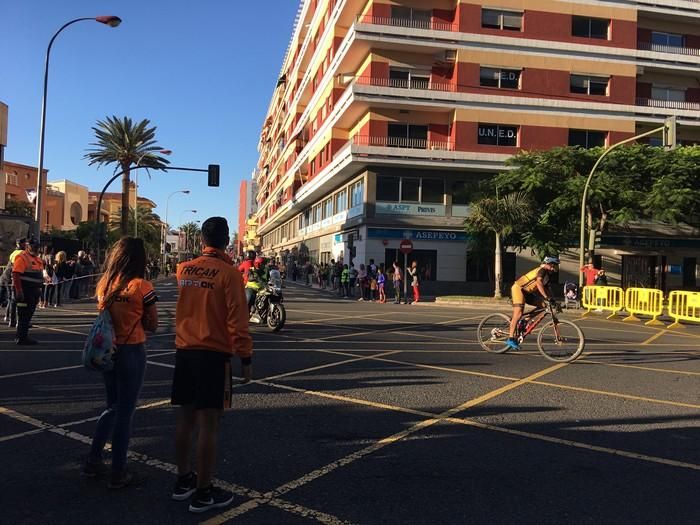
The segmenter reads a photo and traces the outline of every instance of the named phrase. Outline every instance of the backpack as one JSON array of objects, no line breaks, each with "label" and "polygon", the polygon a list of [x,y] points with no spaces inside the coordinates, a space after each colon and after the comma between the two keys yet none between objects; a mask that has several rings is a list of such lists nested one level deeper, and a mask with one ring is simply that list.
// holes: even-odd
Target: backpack
[{"label": "backpack", "polygon": [[99,314],[89,332],[83,349],[82,358],[83,364],[87,369],[102,372],[111,371],[114,365],[113,358],[116,350],[115,345],[115,333],[112,319],[108,309],[104,308]]}]

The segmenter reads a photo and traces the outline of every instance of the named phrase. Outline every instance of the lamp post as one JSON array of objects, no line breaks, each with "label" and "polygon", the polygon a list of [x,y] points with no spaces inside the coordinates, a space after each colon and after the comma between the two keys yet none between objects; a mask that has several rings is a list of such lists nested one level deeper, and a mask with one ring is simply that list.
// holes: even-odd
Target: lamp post
[{"label": "lamp post", "polygon": [[[135,226],[134,237],[138,238],[138,170],[135,173]],[[164,149],[153,152],[147,152],[140,156],[136,164],[137,168],[141,166],[141,162],[144,157],[151,155],[155,153],[166,155],[172,154],[172,150]]]},{"label": "lamp post", "polygon": [[121,23],[121,19],[116,16],[100,16],[96,17],[85,17],[72,20],[63,25],[53,36],[48,45],[46,54],[42,101],[42,106],[40,130],[39,157],[37,172],[37,190],[35,212],[35,237],[39,241],[41,230],[41,221],[43,210],[43,200],[42,191],[44,184],[42,179],[44,159],[44,146],[46,114],[49,66],[51,48],[55,39],[64,29],[73,24],[82,21],[95,21],[111,27],[116,27]]},{"label": "lamp post", "polygon": [[168,215],[169,201],[171,197],[179,193],[188,194],[191,192],[187,189],[185,190],[178,190],[169,194],[166,200],[166,209],[164,230],[163,241],[162,243],[163,267],[165,270],[166,260],[166,238],[169,230]]}]

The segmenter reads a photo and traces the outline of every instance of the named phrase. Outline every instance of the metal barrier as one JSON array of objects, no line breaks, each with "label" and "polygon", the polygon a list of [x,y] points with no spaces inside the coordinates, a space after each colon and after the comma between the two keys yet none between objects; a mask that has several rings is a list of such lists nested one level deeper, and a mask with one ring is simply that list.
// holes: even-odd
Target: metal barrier
[{"label": "metal barrier", "polygon": [[663,311],[663,295],[662,291],[657,289],[635,288],[628,288],[625,292],[624,308],[630,315],[622,320],[624,322],[638,322],[641,320],[634,314],[651,316],[653,318],[646,322],[645,325],[664,326],[664,323],[656,318],[661,315]]},{"label": "metal barrier", "polygon": [[583,291],[582,302],[583,306],[587,311],[584,316],[588,314],[593,310],[611,311],[611,313],[607,318],[609,319],[613,317],[624,308],[624,292],[622,288],[611,286],[594,286],[584,286]]},{"label": "metal barrier", "polygon": [[668,315],[674,319],[674,323],[666,328],[682,328],[680,321],[700,322],[700,292],[673,291],[669,294],[668,305]]}]

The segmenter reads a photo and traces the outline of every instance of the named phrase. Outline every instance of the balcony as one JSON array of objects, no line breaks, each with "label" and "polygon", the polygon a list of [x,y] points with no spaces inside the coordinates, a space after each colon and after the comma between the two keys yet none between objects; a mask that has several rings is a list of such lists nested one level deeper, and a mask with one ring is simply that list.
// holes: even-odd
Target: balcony
[{"label": "balcony", "polygon": [[459,32],[459,24],[437,20],[433,18],[427,19],[413,19],[386,17],[367,16],[358,16],[357,23],[362,24],[379,25],[404,28],[434,31]]},{"label": "balcony", "polygon": [[450,141],[436,141],[427,139],[385,136],[375,136],[355,135],[351,140],[354,145],[362,146],[383,147],[426,150],[445,151],[455,151],[454,143]]},{"label": "balcony", "polygon": [[638,42],[637,49],[639,50],[656,52],[660,53],[677,54],[691,56],[700,56],[700,49],[694,48],[656,44],[649,42]]},{"label": "balcony", "polygon": [[681,110],[700,111],[700,103],[696,102],[691,102],[644,98],[636,98],[636,105],[646,107]]},{"label": "balcony", "polygon": [[[403,79],[360,76],[354,78],[354,82],[358,85],[404,89],[409,89],[444,92],[456,92],[460,91],[456,84],[432,82],[426,78]],[[461,91],[466,92],[466,87],[462,87]]]}]

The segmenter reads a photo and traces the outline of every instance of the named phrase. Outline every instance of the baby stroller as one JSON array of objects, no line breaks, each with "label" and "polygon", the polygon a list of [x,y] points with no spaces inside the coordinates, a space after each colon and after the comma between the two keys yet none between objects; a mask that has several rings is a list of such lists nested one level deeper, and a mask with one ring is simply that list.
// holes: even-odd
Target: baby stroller
[{"label": "baby stroller", "polygon": [[573,308],[581,308],[578,285],[572,282],[567,282],[564,286],[564,306],[566,309]]}]

